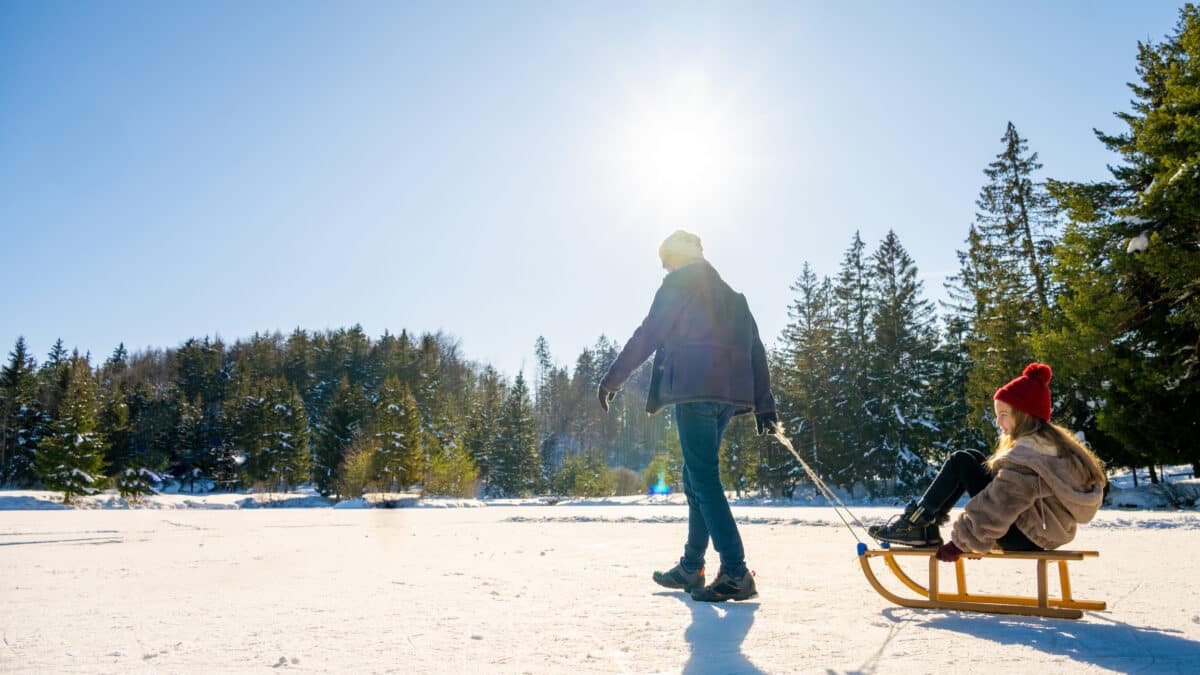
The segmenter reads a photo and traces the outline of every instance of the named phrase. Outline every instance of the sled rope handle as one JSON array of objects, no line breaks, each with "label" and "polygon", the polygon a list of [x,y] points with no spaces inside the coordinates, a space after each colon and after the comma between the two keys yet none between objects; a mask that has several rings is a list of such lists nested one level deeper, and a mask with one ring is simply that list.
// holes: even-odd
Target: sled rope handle
[{"label": "sled rope handle", "polygon": [[822,495],[830,504],[836,513],[859,544],[863,544],[862,540],[855,531],[853,526],[846,520],[847,515],[861,529],[866,532],[866,528],[835,493],[808,464],[794,448],[789,439],[784,435],[780,426],[776,426],[772,434],[796,459]]}]

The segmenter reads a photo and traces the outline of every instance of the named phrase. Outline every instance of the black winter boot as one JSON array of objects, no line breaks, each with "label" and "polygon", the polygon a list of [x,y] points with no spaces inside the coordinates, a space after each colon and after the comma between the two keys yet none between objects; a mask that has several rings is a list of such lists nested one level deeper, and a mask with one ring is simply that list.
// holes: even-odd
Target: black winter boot
[{"label": "black winter boot", "polygon": [[917,547],[941,546],[943,542],[938,526],[948,521],[948,516],[939,516],[929,513],[916,501],[910,501],[902,515],[892,517],[886,524],[868,527],[869,535],[880,541]]}]

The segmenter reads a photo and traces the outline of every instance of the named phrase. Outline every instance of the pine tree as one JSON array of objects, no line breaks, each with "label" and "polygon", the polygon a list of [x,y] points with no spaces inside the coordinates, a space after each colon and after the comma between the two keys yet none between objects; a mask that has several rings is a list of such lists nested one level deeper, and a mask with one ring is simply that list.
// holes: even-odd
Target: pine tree
[{"label": "pine tree", "polygon": [[239,481],[252,486],[266,481],[268,464],[262,445],[262,440],[267,427],[266,401],[263,395],[261,384],[252,376],[246,361],[238,362],[234,378],[236,393],[227,401],[224,416],[227,422],[227,445],[239,468]]},{"label": "pine tree", "polygon": [[[225,443],[223,419],[230,373],[225,366],[225,345],[219,340],[211,341],[206,336],[203,340],[189,339],[171,356],[175,371],[174,386],[178,393],[176,409],[180,411],[180,425],[183,415],[182,408],[183,404],[196,404],[199,417],[189,423],[188,436],[186,441],[178,436],[181,447],[194,453],[202,450],[214,455],[208,460],[192,453],[185,459],[182,452],[177,460],[181,466],[181,477],[184,470],[194,472],[199,467],[204,474],[214,468],[216,451]],[[176,433],[183,433],[182,426]]]},{"label": "pine tree", "polygon": [[[117,486],[123,497],[129,496],[137,499],[145,492],[138,492],[144,484],[139,478],[126,487],[124,481],[126,476],[141,476],[136,470],[136,456],[133,450],[133,436],[126,393],[123,384],[113,382],[109,363],[100,370],[105,381],[101,384],[97,429],[107,441],[105,463],[110,467],[117,479]],[[148,493],[152,486],[147,486]]]},{"label": "pine tree", "polygon": [[529,393],[523,376],[519,372],[503,405],[499,425],[499,439],[493,455],[491,482],[502,496],[528,495],[538,490],[541,477],[541,463],[536,440],[536,429]]},{"label": "pine tree", "polygon": [[275,378],[267,383],[263,413],[265,418],[260,442],[263,455],[263,477],[272,488],[287,492],[308,480],[311,474],[309,443],[308,420],[302,400],[296,388],[284,378]]},{"label": "pine tree", "polygon": [[33,465],[42,426],[41,404],[37,397],[37,369],[35,361],[29,353],[24,338],[19,337],[9,355],[10,359],[0,372],[0,486],[16,485],[27,486],[35,479]]},{"label": "pine tree", "polygon": [[1054,242],[1052,202],[1044,186],[1033,182],[1032,174],[1042,168],[1036,153],[1027,154],[1027,140],[1020,137],[1014,125],[1009,122],[1002,140],[1006,149],[983,171],[990,181],[982,188],[977,204],[982,210],[977,216],[981,232],[998,251],[1005,261],[1012,264],[1011,272],[1019,279],[1017,286],[1030,292],[1029,321],[1035,329],[1049,306],[1050,291],[1045,264]]},{"label": "pine tree", "polygon": [[496,370],[488,365],[480,375],[475,397],[467,423],[464,435],[465,450],[474,462],[485,485],[485,490],[490,493],[499,490],[493,483],[493,454],[500,441],[500,418],[504,401],[506,397],[505,384]]},{"label": "pine tree", "polygon": [[[121,388],[121,395],[128,412],[128,423],[124,432],[116,439],[123,445],[118,465],[113,465],[116,470],[133,469],[146,469],[156,474],[164,473],[167,467],[177,464],[179,443],[176,435],[179,425],[180,412],[178,406],[179,402],[175,391],[163,383],[127,378]],[[113,405],[121,405],[115,400]]]},{"label": "pine tree", "polygon": [[[1038,338],[1038,348],[1057,359],[1056,380],[1070,384],[1066,399],[1058,402],[1083,424],[1095,419],[1087,438],[1102,456],[1117,462],[1190,462],[1200,471],[1200,453],[1194,440],[1200,431],[1200,269],[1200,125],[1200,9],[1190,3],[1181,9],[1176,31],[1160,44],[1139,44],[1137,72],[1141,81],[1130,85],[1135,97],[1132,112],[1117,114],[1129,129],[1117,136],[1096,132],[1102,144],[1121,155],[1124,163],[1111,169],[1113,180],[1102,184],[1051,183],[1052,192],[1070,219],[1054,270],[1064,286],[1058,320]],[[1107,444],[1110,437],[1119,447]]]},{"label": "pine tree", "polygon": [[975,449],[987,451],[987,439],[979,429],[971,423],[972,406],[968,404],[967,375],[970,369],[970,362],[966,344],[967,322],[959,316],[947,317],[943,338],[932,356],[933,371],[930,377],[930,385],[927,391],[928,403],[932,410],[932,437],[929,443],[930,451],[926,458],[936,465],[941,463],[956,450]]},{"label": "pine tree", "polygon": [[342,465],[347,450],[358,434],[365,430],[363,425],[368,404],[360,387],[351,384],[348,377],[343,377],[314,433],[313,479],[319,492],[326,496],[336,493],[338,482],[338,469]]},{"label": "pine tree", "polygon": [[177,406],[180,411],[179,426],[175,434],[179,444],[178,452],[179,460],[176,477],[182,487],[186,485],[190,492],[195,492],[196,483],[202,483],[207,479],[216,479],[214,472],[219,454],[219,443],[211,446],[205,428],[201,402],[198,396],[193,402],[182,399]]},{"label": "pine tree", "polygon": [[288,338],[284,348],[285,352],[284,361],[284,376],[289,384],[302,394],[310,390],[312,377],[310,364],[311,356],[311,344],[308,334],[304,331],[297,327]]},{"label": "pine tree", "polygon": [[865,253],[865,244],[856,230],[850,246],[845,253],[834,285],[831,308],[833,321],[832,352],[837,357],[827,364],[831,386],[828,405],[831,414],[825,434],[828,449],[819,460],[824,480],[835,484],[850,485],[864,477],[860,468],[864,452],[876,441],[875,431],[868,423],[867,411],[872,347],[871,321],[876,308],[872,294],[873,270]]},{"label": "pine tree", "polygon": [[154,493],[156,487],[164,482],[164,477],[144,467],[139,469],[127,468],[117,474],[115,478],[118,491],[121,496],[129,501],[140,502],[145,495]]},{"label": "pine tree", "polygon": [[67,389],[71,362],[71,356],[66,349],[61,338],[57,339],[38,373],[39,387],[39,396],[46,424],[52,419],[56,418],[59,404]]},{"label": "pine tree", "polygon": [[928,390],[930,376],[935,371],[934,352],[936,345],[932,305],[922,297],[922,284],[917,278],[917,268],[893,231],[889,231],[873,257],[872,294],[876,307],[872,319],[872,362],[868,385],[870,396],[867,406],[876,440],[865,458],[868,475],[889,477],[908,491],[926,483],[931,473],[924,457],[936,427]]},{"label": "pine tree", "polygon": [[401,384],[397,377],[391,376],[385,383],[375,404],[371,425],[372,447],[375,454],[375,476],[387,490],[402,490],[419,481],[423,471],[424,449],[422,420],[414,397],[409,389]]},{"label": "pine tree", "polygon": [[1033,181],[1033,174],[1042,168],[1036,153],[1028,154],[1027,144],[1010,121],[1002,140],[1005,148],[984,171],[988,181],[980,190],[976,220],[969,230],[967,251],[959,251],[960,273],[951,280],[950,286],[956,317],[967,322],[966,346],[971,365],[967,378],[967,399],[973,410],[972,424],[982,432],[990,428],[991,395],[998,386],[1018,374],[1034,357],[1030,338],[1048,316],[1052,292],[1047,265],[1054,240],[1053,203],[1044,185]]},{"label": "pine tree", "polygon": [[[834,295],[831,282],[827,277],[819,279],[806,261],[800,275],[790,287],[796,296],[789,310],[790,322],[783,331],[780,352],[780,367],[774,370],[777,401],[785,427],[799,453],[820,471],[840,468],[834,450],[838,448],[843,424],[836,418],[845,416],[844,411],[836,411],[835,406],[842,396],[836,380],[843,354],[837,353],[833,312]],[[783,487],[785,482],[782,476],[791,476],[798,467],[787,452],[778,456],[780,478],[769,481],[776,487]],[[862,242],[856,237],[856,246]]]},{"label": "pine tree", "polygon": [[48,489],[64,492],[64,503],[71,503],[74,496],[94,494],[102,488],[105,479],[103,475],[105,442],[96,429],[97,403],[96,381],[86,358],[75,357],[63,366],[67,372],[67,386],[60,401],[48,435],[41,441],[35,461],[37,475]]}]

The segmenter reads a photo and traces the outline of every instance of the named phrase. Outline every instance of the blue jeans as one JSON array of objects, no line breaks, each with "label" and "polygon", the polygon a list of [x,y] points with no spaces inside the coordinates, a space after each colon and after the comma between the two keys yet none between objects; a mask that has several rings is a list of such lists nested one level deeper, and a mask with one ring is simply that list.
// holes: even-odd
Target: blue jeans
[{"label": "blue jeans", "polygon": [[676,403],[675,414],[683,455],[683,485],[689,508],[688,535],[680,565],[689,572],[703,567],[705,554],[710,536],[720,557],[721,565],[730,576],[739,577],[746,573],[743,545],[720,479],[719,466],[719,450],[723,434],[734,412],[733,405],[713,402]]}]

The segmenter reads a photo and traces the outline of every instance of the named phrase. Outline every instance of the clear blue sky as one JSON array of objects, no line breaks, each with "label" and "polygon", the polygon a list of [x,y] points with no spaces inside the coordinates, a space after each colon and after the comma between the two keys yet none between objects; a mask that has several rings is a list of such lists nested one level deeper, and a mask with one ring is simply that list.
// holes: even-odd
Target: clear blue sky
[{"label": "clear blue sky", "polygon": [[1095,139],[1091,130],[1121,131],[1113,112],[1129,110],[1137,41],[1159,41],[1174,28],[1179,4],[1164,2],[868,2],[864,3],[520,2],[0,2],[0,346],[5,354],[22,334],[41,361],[56,337],[102,360],[122,341],[131,349],[175,347],[190,337],[248,338],[253,332],[362,326],[370,334],[445,330],[460,339],[464,354],[508,373],[534,366],[533,343],[540,333],[564,366],[603,333],[622,343],[642,318],[661,279],[656,244],[677,226],[696,232],[725,280],[746,293],[767,343],[773,343],[788,320],[789,287],[807,259],[820,274],[833,274],[856,228],[872,250],[891,227],[920,267],[928,298],[939,299],[973,217],[984,166],[998,153],[1005,124],[1013,120],[1054,179],[1097,180],[1115,159]]}]

